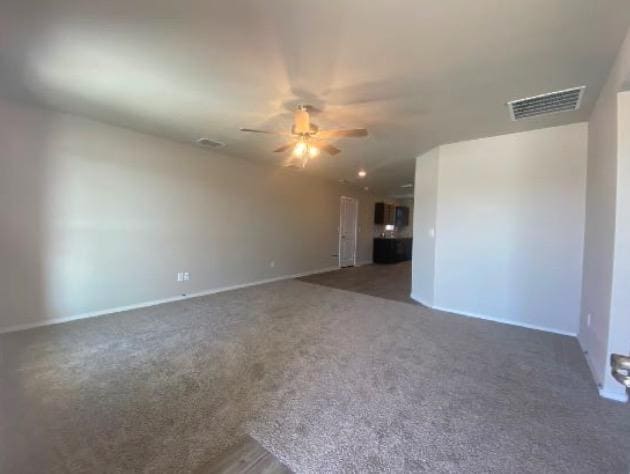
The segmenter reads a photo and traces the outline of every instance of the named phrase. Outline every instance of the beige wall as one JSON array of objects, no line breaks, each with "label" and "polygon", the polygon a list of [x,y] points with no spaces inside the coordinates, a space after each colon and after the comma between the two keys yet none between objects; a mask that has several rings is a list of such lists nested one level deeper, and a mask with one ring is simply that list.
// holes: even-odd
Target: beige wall
[{"label": "beige wall", "polygon": [[[581,287],[587,147],[587,124],[579,123],[569,125],[448,144],[417,159],[416,163],[414,252],[424,240],[427,265],[422,267],[415,260],[421,253],[414,253],[414,296],[437,309],[567,334],[576,334],[578,329]],[[434,269],[430,265],[433,247],[430,231],[435,226]]]},{"label": "beige wall", "polygon": [[[0,329],[43,322],[276,277],[329,268],[337,265],[337,233],[340,195],[358,196],[360,207],[358,261],[371,261],[374,195],[347,186],[279,168],[258,165],[199,148],[75,117],[0,101]],[[176,282],[177,271],[190,271],[191,281]]]}]

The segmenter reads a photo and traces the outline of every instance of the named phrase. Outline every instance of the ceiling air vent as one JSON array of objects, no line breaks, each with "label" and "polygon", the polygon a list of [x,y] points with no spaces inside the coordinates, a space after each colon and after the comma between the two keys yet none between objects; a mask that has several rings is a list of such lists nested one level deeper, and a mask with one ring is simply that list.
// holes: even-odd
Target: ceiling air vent
[{"label": "ceiling air vent", "polygon": [[200,138],[195,142],[199,145],[203,147],[216,148],[225,146],[225,143],[214,140],[207,138]]},{"label": "ceiling air vent", "polygon": [[535,116],[576,110],[580,107],[585,86],[579,87],[543,94],[527,98],[515,100],[508,102],[511,118],[513,121]]}]

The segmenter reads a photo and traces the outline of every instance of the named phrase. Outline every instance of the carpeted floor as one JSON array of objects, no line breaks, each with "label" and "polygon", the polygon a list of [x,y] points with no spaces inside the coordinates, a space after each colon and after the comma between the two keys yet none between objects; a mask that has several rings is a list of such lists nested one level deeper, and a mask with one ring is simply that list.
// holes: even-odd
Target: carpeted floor
[{"label": "carpeted floor", "polygon": [[248,434],[295,472],[359,472],[628,473],[630,450],[630,407],[599,398],[575,339],[437,312],[418,306],[291,280],[102,317],[0,336],[0,473],[73,472],[189,472],[207,464]]}]

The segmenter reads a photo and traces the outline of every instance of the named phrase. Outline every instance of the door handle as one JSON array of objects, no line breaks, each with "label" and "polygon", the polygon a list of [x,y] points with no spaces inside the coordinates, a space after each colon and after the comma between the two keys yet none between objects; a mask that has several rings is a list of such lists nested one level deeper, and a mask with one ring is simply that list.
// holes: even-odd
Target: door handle
[{"label": "door handle", "polygon": [[624,356],[617,354],[612,354],[610,359],[611,367],[611,374],[616,380],[627,388],[630,388],[630,357]]}]

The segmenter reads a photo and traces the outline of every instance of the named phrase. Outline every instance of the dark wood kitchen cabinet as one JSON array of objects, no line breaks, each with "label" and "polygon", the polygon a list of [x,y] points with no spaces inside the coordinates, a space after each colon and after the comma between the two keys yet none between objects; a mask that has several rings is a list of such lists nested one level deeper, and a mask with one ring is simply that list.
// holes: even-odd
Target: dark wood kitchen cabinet
[{"label": "dark wood kitchen cabinet", "polygon": [[396,207],[392,205],[385,203],[381,202],[377,202],[375,205],[374,224],[381,225],[394,225],[396,218]]},{"label": "dark wood kitchen cabinet", "polygon": [[405,227],[409,225],[409,211],[410,213],[409,207],[403,206],[397,206],[395,210],[395,224],[397,228]]},{"label": "dark wood kitchen cabinet", "polygon": [[373,263],[395,263],[410,260],[411,258],[412,246],[412,238],[375,238],[373,248]]},{"label": "dark wood kitchen cabinet", "polygon": [[409,208],[405,206],[396,206],[382,202],[375,203],[374,224],[379,225],[394,225],[399,228],[409,226]]}]

